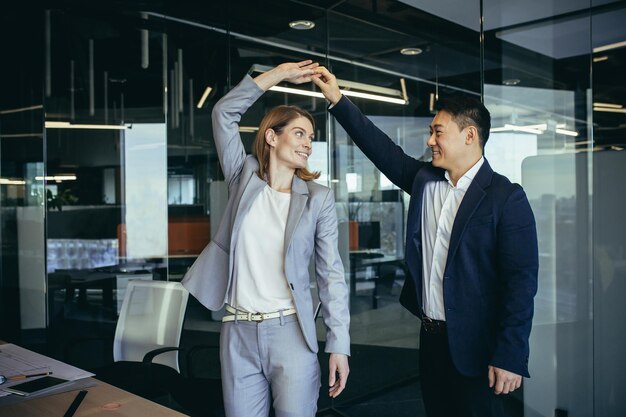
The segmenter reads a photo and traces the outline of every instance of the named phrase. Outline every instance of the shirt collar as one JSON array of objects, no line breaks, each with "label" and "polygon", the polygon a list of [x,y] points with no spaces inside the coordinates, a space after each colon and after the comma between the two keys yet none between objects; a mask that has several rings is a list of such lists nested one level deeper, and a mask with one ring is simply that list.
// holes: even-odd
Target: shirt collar
[{"label": "shirt collar", "polygon": [[445,177],[448,182],[452,188],[455,188],[465,191],[469,186],[484,162],[484,157],[480,156],[482,157],[461,177],[457,182],[456,188],[450,178],[448,171],[445,172]]}]

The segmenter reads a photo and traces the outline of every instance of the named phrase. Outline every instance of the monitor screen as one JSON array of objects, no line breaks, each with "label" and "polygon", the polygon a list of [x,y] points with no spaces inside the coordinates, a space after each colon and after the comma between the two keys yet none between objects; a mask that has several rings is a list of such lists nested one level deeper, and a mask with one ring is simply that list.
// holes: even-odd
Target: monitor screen
[{"label": "monitor screen", "polygon": [[380,249],[380,222],[376,221],[369,222],[359,222],[358,227],[358,235],[359,249]]}]

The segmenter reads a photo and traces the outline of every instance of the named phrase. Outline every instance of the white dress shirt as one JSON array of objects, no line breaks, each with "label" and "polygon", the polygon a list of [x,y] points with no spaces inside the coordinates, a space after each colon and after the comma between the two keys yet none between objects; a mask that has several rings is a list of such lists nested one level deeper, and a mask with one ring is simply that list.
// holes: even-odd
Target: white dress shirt
[{"label": "white dress shirt", "polygon": [[443,295],[443,280],[447,259],[452,229],[457,212],[468,188],[484,161],[483,157],[458,180],[456,186],[452,185],[448,172],[444,173],[447,181],[435,181],[427,183],[424,189],[421,217],[421,230],[423,262],[423,280],[422,295],[423,309],[426,316],[438,320],[445,320],[445,309]]}]

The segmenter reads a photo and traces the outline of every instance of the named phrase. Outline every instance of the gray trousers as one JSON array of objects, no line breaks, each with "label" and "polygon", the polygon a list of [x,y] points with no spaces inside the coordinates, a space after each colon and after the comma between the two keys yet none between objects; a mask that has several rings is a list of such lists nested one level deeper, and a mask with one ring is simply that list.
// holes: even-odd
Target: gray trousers
[{"label": "gray trousers", "polygon": [[317,409],[321,373],[317,355],[308,348],[303,336],[295,314],[286,317],[257,322],[240,321],[222,323],[220,340],[220,351],[223,391],[226,417],[268,417],[271,396],[276,417],[314,417]]}]

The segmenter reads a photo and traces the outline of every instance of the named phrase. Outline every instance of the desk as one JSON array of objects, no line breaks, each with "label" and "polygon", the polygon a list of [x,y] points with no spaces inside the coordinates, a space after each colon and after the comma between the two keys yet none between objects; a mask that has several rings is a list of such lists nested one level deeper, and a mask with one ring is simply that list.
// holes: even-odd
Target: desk
[{"label": "desk", "polygon": [[[120,389],[94,378],[96,385],[85,389],[89,391],[74,416],[81,417],[184,417],[185,415]],[[0,406],[0,414],[4,417],[27,417],[62,416],[75,398],[79,391],[71,391],[23,401],[15,404]],[[119,408],[111,410],[103,409],[104,404],[120,404]]]},{"label": "desk", "polygon": [[370,266],[374,267],[376,271],[374,279],[373,277],[374,285],[372,296],[372,308],[377,310],[378,304],[378,287],[381,277],[381,267],[386,266],[391,266],[405,270],[404,259],[392,256],[385,256],[382,252],[370,251],[350,251],[350,283],[351,297],[356,296],[357,273],[357,269]]},{"label": "desk", "polygon": [[[94,378],[86,378],[78,381],[92,381],[96,385],[85,388],[88,392],[73,417],[185,417],[185,415],[116,387]],[[0,416],[5,417],[24,417],[63,416],[75,398],[80,389],[29,399],[25,397],[19,399],[23,401],[0,406]],[[118,409],[106,409],[102,407],[106,404],[119,404]],[[0,346],[6,343],[0,340]]]},{"label": "desk", "polygon": [[85,270],[59,270],[48,274],[49,281],[51,286],[56,289],[66,289],[66,301],[72,301],[75,289],[79,289],[79,297],[78,301],[83,304],[87,302],[86,295],[86,289],[91,288],[102,289],[102,294],[103,306],[113,309],[113,285],[115,281],[115,274],[104,272]]}]

